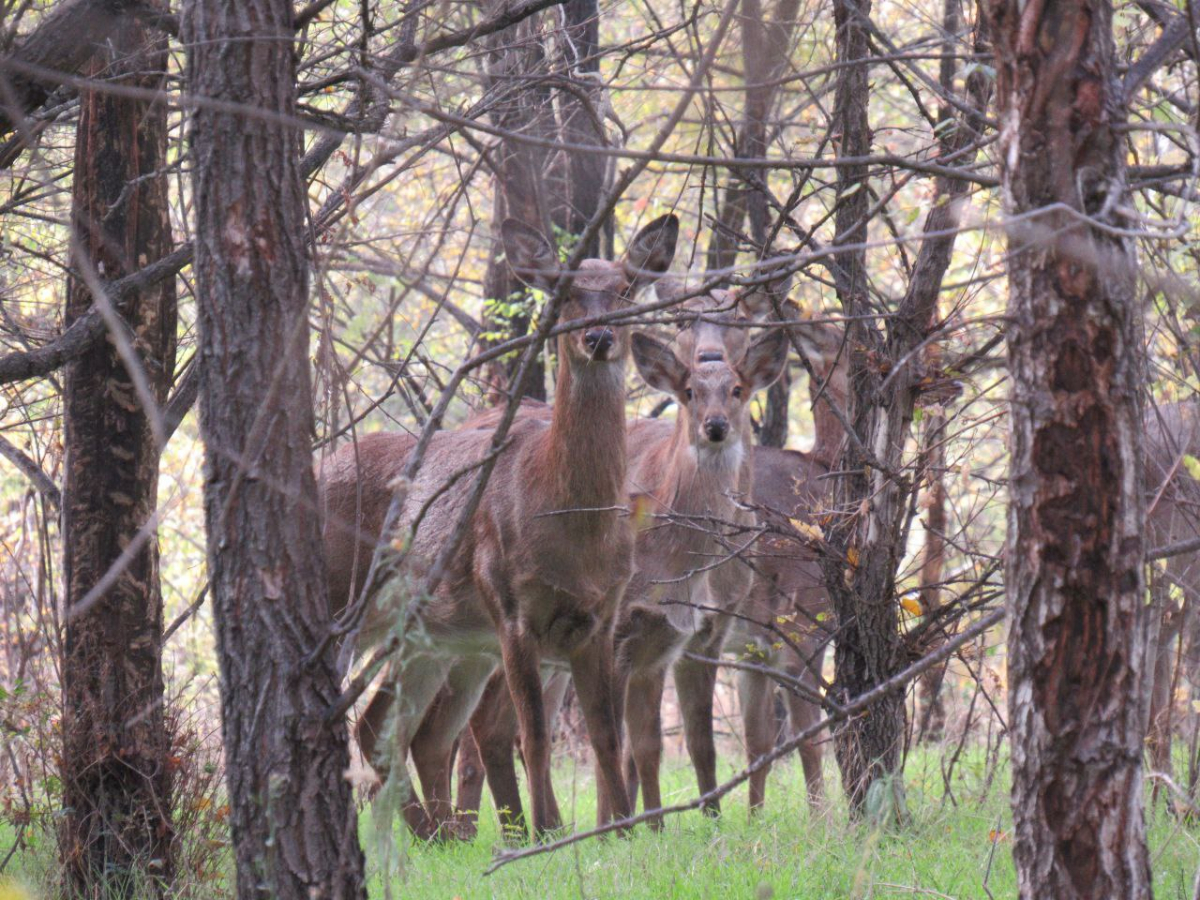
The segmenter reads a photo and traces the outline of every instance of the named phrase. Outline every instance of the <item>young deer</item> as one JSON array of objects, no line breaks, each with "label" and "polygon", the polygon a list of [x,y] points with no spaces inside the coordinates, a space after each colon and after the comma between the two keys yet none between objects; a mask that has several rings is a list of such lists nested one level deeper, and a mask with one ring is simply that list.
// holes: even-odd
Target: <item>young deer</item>
[{"label": "young deer", "polygon": [[[393,723],[390,753],[377,748],[377,728],[359,729],[364,755],[384,775],[393,767],[402,778],[411,739],[443,685],[447,685],[435,717],[453,738],[463,726],[499,656],[517,709],[526,764],[530,771],[534,831],[540,836],[562,824],[550,790],[549,743],[539,667],[543,656],[567,663],[574,678],[596,756],[601,793],[611,813],[623,817],[630,808],[620,773],[619,729],[612,689],[612,624],[632,566],[633,535],[624,509],[626,468],[624,406],[628,341],[624,327],[597,325],[560,335],[557,389],[551,420],[522,415],[514,425],[471,525],[435,594],[414,600],[407,613],[394,604],[401,591],[381,591],[362,627],[359,646],[377,644],[392,628],[401,628],[404,640],[371,721]],[[405,577],[414,580],[448,540],[472,480],[453,476],[478,462],[490,449],[491,432],[468,425],[433,437],[423,468],[408,488],[396,534],[407,535],[423,513],[411,542]],[[677,218],[665,215],[639,231],[621,263],[587,259],[576,273],[561,317],[566,323],[624,309],[637,289],[659,277],[671,264],[678,232]],[[556,251],[540,234],[511,219],[503,224],[504,249],[515,272],[532,285],[549,290],[561,274]],[[421,837],[436,834],[444,816],[445,795],[431,798],[432,814],[411,803],[405,818]],[[357,553],[330,561],[331,580],[342,586],[352,581]],[[326,469],[339,474],[353,468],[353,446],[337,453]],[[388,495],[388,482],[369,482],[362,493]],[[401,466],[388,463],[378,467],[392,472]]]},{"label": "young deer", "polygon": [[716,291],[687,305],[698,317],[678,338],[678,353],[646,334],[633,335],[634,362],[649,385],[674,397],[679,407],[675,422],[649,419],[633,422],[629,431],[629,492],[638,498],[640,521],[634,571],[617,628],[616,653],[629,745],[627,771],[632,803],[640,781],[646,810],[662,807],[658,773],[662,750],[661,699],[667,671],[673,664],[681,706],[688,721],[688,744],[694,760],[704,755],[706,737],[711,748],[713,670],[681,656],[686,651],[714,657],[725,643],[731,620],[724,612],[739,610],[750,588],[752,571],[736,556],[737,546],[753,528],[754,518],[744,505],[753,485],[749,402],[753,393],[769,386],[781,375],[787,356],[786,334],[775,328],[747,346],[746,318],[737,319],[735,294]]}]

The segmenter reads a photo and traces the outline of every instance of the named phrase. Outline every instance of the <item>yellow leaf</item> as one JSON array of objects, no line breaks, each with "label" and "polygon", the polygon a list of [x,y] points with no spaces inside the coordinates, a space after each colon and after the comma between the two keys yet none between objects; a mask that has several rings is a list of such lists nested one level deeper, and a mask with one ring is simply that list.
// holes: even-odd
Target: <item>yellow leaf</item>
[{"label": "yellow leaf", "polygon": [[923,614],[923,610],[918,600],[910,596],[906,596],[901,599],[900,604],[904,610],[915,616],[919,616]]},{"label": "yellow leaf", "polygon": [[4,881],[0,883],[0,900],[32,900],[32,895],[19,885],[14,882],[8,881]]},{"label": "yellow leaf", "polygon": [[809,541],[818,542],[824,540],[824,535],[821,529],[816,525],[797,518],[790,518],[789,522],[797,531],[802,537]]},{"label": "yellow leaf", "polygon": [[1193,700],[1191,705],[1194,713],[1200,713],[1200,700]]},{"label": "yellow leaf", "polygon": [[851,547],[846,551],[847,560],[851,566],[857,568],[858,566],[860,557],[857,548]]}]

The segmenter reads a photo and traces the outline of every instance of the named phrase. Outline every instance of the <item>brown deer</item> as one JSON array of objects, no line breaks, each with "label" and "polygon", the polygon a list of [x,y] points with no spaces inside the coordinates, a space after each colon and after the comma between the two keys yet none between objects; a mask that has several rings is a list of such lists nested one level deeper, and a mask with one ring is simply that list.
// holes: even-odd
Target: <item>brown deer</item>
[{"label": "brown deer", "polygon": [[[785,671],[815,693],[821,684],[820,675],[831,633],[818,619],[830,609],[817,554],[791,538],[772,535],[760,540],[748,555],[756,573],[745,617],[736,619],[727,650],[739,654],[749,653],[764,666]],[[807,453],[764,447],[754,448],[754,502],[762,521],[778,526],[773,532],[785,531],[797,520],[813,527],[815,514],[824,508],[828,485],[825,478],[839,454],[845,430],[825,398],[844,411],[849,394],[847,350],[843,347],[844,329],[838,324],[800,321],[788,326],[813,367],[809,383],[815,434],[813,449]],[[738,673],[738,690],[748,759],[752,761],[771,751],[775,744],[774,683],[765,673],[744,671]],[[816,810],[824,798],[821,743],[814,737],[799,747],[810,805]],[[794,691],[784,690],[792,730],[798,733],[819,718],[818,704]],[[749,783],[749,802],[752,812],[763,805],[769,766],[753,774]]]},{"label": "brown deer", "polygon": [[[740,609],[750,589],[752,572],[735,553],[754,527],[754,516],[745,505],[753,485],[749,403],[752,395],[773,383],[781,374],[787,358],[787,336],[776,328],[748,345],[745,316],[735,293],[717,290],[686,304],[697,319],[678,336],[677,351],[645,334],[634,334],[633,351],[638,370],[649,385],[674,397],[679,408],[674,423],[657,419],[636,420],[629,429],[629,492],[638,498],[640,520],[634,572],[617,627],[616,650],[629,746],[627,769],[632,798],[640,782],[646,810],[660,809],[661,699],[668,669],[675,665],[676,684],[686,716],[702,716],[707,691],[707,709],[711,712],[712,671],[681,657],[686,649],[708,656],[720,652],[732,621],[723,612]],[[689,720],[688,743],[694,758],[703,748],[704,722]]]},{"label": "brown deer", "polygon": [[[1156,771],[1170,773],[1171,718],[1179,663],[1190,681],[1195,700],[1200,651],[1200,551],[1175,554],[1156,565],[1150,581],[1155,600],[1155,617],[1150,621],[1153,668],[1147,681],[1150,689],[1148,744],[1151,764]],[[1147,492],[1147,551],[1200,537],[1200,486],[1187,468],[1185,457],[1200,458],[1200,405],[1195,400],[1164,404],[1146,413],[1144,484]],[[1182,603],[1172,600],[1171,589],[1178,589]]]},{"label": "brown deer", "polygon": [[[621,778],[619,725],[612,690],[612,625],[632,567],[633,535],[625,507],[625,364],[629,351],[626,328],[600,323],[559,336],[557,387],[551,419],[524,415],[514,424],[479,507],[445,577],[432,596],[412,599],[409,610],[399,609],[404,586],[381,591],[362,625],[359,646],[373,646],[395,628],[402,629],[403,644],[359,734],[364,755],[384,779],[392,768],[403,779],[411,740],[444,685],[436,717],[456,735],[473,709],[499,655],[518,715],[525,760],[530,773],[534,831],[539,836],[562,825],[550,786],[549,743],[539,668],[543,657],[564,662],[574,677],[596,757],[601,794],[613,815],[624,816],[630,808]],[[404,576],[414,582],[449,538],[472,479],[455,477],[489,452],[491,431],[468,424],[432,438],[423,468],[408,487],[396,535],[412,535]],[[636,290],[658,278],[671,265],[679,222],[669,214],[650,223],[633,238],[621,263],[586,259],[575,273],[561,315],[565,322],[592,318],[628,307]],[[388,502],[392,488],[387,480],[361,481],[363,502],[356,501],[363,454],[361,443],[343,448],[324,466],[327,507],[355,513],[330,541],[331,588],[340,599],[362,578],[364,549],[379,538],[365,514]],[[542,235],[511,219],[501,226],[506,254],[515,272],[533,286],[550,291],[562,274],[556,251]],[[436,785],[427,810],[410,802],[405,819],[422,838],[437,834],[447,814],[448,786]],[[366,468],[382,477],[401,470],[404,463],[371,457]],[[391,748],[379,747],[380,723],[389,722]]]},{"label": "brown deer", "polygon": [[[738,605],[750,588],[751,572],[732,555],[718,532],[722,527],[749,529],[754,517],[738,506],[751,488],[749,398],[779,377],[787,358],[786,335],[774,330],[750,345],[735,294],[718,290],[684,304],[696,318],[678,340],[679,357],[671,347],[646,334],[633,335],[634,364],[650,386],[674,395],[680,407],[675,422],[649,419],[635,421],[629,428],[630,475],[628,485],[640,521],[635,558],[636,570],[621,611],[617,640],[618,673],[631,745],[630,784],[636,789],[638,773],[645,786],[647,810],[661,806],[657,773],[661,752],[660,700],[667,671],[689,641],[704,633],[703,643],[722,642],[728,624],[725,618],[695,607],[709,606],[714,596]],[[512,714],[505,705],[504,686],[494,677],[470,724],[497,805],[507,826],[520,826],[521,805],[512,758]],[[480,783],[476,777],[458,803],[467,814],[478,806]],[[474,756],[467,756],[467,767],[478,765]]]},{"label": "brown deer", "polygon": [[[706,614],[716,627],[716,634],[704,633],[696,656],[715,656],[732,621],[734,636],[727,639],[732,650],[743,652],[752,644],[765,659],[817,689],[827,638],[815,619],[828,606],[815,556],[787,538],[782,545],[755,546],[748,554],[755,570],[750,601],[743,610],[728,598],[746,589],[733,559],[714,570],[726,569],[727,583],[714,579],[723,597],[694,600],[695,605],[717,607],[744,614],[744,619]],[[633,801],[639,781],[648,776],[645,809],[661,806],[656,773],[661,754],[660,681],[687,638],[663,620],[671,607],[635,602],[636,592],[654,580],[653,570],[691,574],[672,587],[703,580],[695,570],[729,553],[711,546],[683,551],[673,564],[663,561],[663,547],[675,536],[699,545],[712,538],[700,523],[668,522],[639,532],[635,573],[618,630],[638,635],[635,639],[618,638],[621,668],[635,661],[643,673],[627,682],[625,719],[629,730],[628,780]],[[676,370],[670,377],[682,385],[680,418],[674,427],[664,421],[636,420],[630,425],[631,491],[641,502],[643,525],[651,521],[655,492],[633,482],[640,470],[661,464],[668,447],[690,458],[692,441],[679,433],[698,436],[687,389],[696,368],[712,367],[717,351],[726,359],[746,358],[745,330],[720,320],[735,307],[730,295],[722,291],[691,302],[688,308],[706,315],[679,340],[683,355],[693,363],[693,374],[676,358],[673,364],[661,350],[648,359],[637,352],[640,336],[635,335],[635,361],[649,384],[659,380],[657,364]],[[460,758],[460,811],[476,811],[481,797],[483,767],[505,826],[520,825],[521,802],[511,750],[516,721],[502,681],[494,677],[470,723],[475,745]],[[817,442],[811,455],[756,446],[752,458],[764,471],[753,473],[755,503],[765,515],[807,518],[820,505],[825,486],[821,479],[839,448],[841,425],[826,405],[815,408]],[[685,727],[700,783],[715,786],[715,746],[712,740],[712,696],[715,668],[685,659],[676,663],[676,677],[682,665],[696,689],[680,691]],[[847,390],[840,326],[802,322],[794,326],[820,381],[810,386],[813,396],[826,389],[835,402],[844,403]],[[765,676],[744,672],[739,683],[750,759],[756,758],[774,747],[774,682]],[[708,488],[709,511],[748,523],[740,510],[732,510],[743,468],[721,467]],[[801,756],[812,802],[822,797],[821,747],[815,739],[802,745]],[[805,698],[787,694],[793,729],[801,729],[817,719],[817,706]],[[778,633],[769,626],[781,615],[791,619],[794,638],[781,649]],[[767,772],[763,770],[751,781],[751,807],[761,806]],[[762,317],[761,299],[750,295],[738,307]],[[736,413],[740,429],[746,428],[744,402]],[[677,616],[695,613],[685,602],[674,609]],[[640,751],[643,776],[639,779],[637,755]],[[700,471],[688,459],[684,470]],[[697,365],[702,351],[708,362]]]}]

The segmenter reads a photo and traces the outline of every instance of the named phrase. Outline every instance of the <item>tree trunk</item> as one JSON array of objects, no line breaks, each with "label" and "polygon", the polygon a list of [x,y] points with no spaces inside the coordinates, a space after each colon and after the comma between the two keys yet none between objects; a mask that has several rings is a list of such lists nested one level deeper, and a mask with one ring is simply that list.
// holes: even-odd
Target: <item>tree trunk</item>
[{"label": "tree trunk", "polygon": [[340,692],[334,643],[327,640],[330,615],[311,454],[314,425],[309,371],[308,264],[305,253],[305,198],[299,170],[300,129],[286,123],[295,116],[295,66],[291,0],[191,0],[185,18],[190,92],[218,103],[197,108],[192,126],[193,184],[197,219],[196,272],[202,364],[199,400],[206,459],[205,499],[209,573],[220,669],[223,731],[239,898],[364,898],[363,865],[350,786],[345,777],[349,761],[346,723],[324,724],[324,713]]},{"label": "tree trunk", "polygon": [[[170,742],[164,722],[162,666],[163,624],[155,524],[159,454],[150,419],[113,339],[95,345],[67,368],[64,385],[65,472],[63,554],[67,604],[63,667],[63,754],[64,816],[61,845],[67,894],[73,897],[162,895],[172,878],[174,833],[171,822],[171,776],[167,766]],[[88,275],[69,278],[64,324],[68,326],[93,308],[91,284],[119,278],[167,255],[172,248],[166,170],[167,129],[166,104],[88,90],[81,92],[73,188],[73,269]],[[127,334],[155,405],[164,404],[174,368],[176,341],[176,298],[173,280],[126,299],[123,309]],[[160,89],[167,61],[166,44],[132,22],[112,37],[85,74],[145,90]],[[90,596],[110,570],[117,576],[110,587]]]},{"label": "tree trunk", "polygon": [[[864,255],[869,204],[866,166],[842,166],[838,174],[839,195],[835,244],[850,245],[834,259],[833,274],[838,294],[847,317],[850,394],[848,415],[853,432],[836,469],[844,474],[835,481],[835,507],[849,512],[829,530],[829,544],[838,552],[824,559],[825,580],[838,621],[834,690],[843,703],[888,680],[905,662],[898,626],[897,572],[906,550],[909,502],[914,485],[904,472],[915,403],[920,390],[919,368],[913,364],[936,322],[938,297],[954,246],[966,182],[947,175],[935,179],[937,197],[925,219],[922,242],[903,298],[883,330],[871,324],[878,307],[869,298]],[[893,692],[835,729],[835,751],[853,814],[865,812],[871,785],[892,782],[897,813],[903,814],[903,798],[896,782],[905,727],[904,696]],[[867,22],[869,4],[852,0],[836,0],[838,61],[850,64],[839,73],[834,114],[841,133],[841,155],[868,156],[872,140],[868,122]],[[943,109],[939,140],[940,154],[958,166],[970,165],[974,155],[967,151],[981,128],[981,112],[954,118],[948,103]],[[975,110],[983,110],[988,100],[987,79],[978,71],[966,79],[967,94]],[[985,38],[977,28],[977,50]]]},{"label": "tree trunk", "polygon": [[[945,558],[947,518],[947,495],[945,479],[945,439],[946,415],[937,412],[927,419],[926,433],[931,446],[927,452],[925,464],[929,473],[926,500],[927,510],[925,539],[920,576],[920,605],[925,616],[935,612],[941,605],[940,597]],[[920,718],[917,741],[942,739],[947,718],[941,693],[948,665],[942,663],[926,671],[919,679],[920,695]]]},{"label": "tree trunk", "polygon": [[[1120,213],[1125,175],[1124,111],[1112,34],[1112,8],[1108,0],[1048,0],[1043,4],[996,0],[992,4],[1003,147],[999,153],[1008,215],[1057,206],[1035,218],[1009,224],[1009,364],[1012,378],[1010,504],[1006,572],[1009,619],[1009,703],[1013,772],[1014,854],[1022,898],[1149,898],[1152,888],[1143,817],[1142,759],[1145,719],[1140,686],[1145,654],[1140,392],[1144,381],[1132,246],[1106,228],[1129,228]],[[1065,210],[1080,212],[1105,228],[1091,225]]]},{"label": "tree trunk", "polygon": [[[825,561],[826,578],[838,623],[834,688],[840,700],[854,699],[884,681],[900,668],[900,644],[894,582],[896,557],[895,518],[892,514],[885,524],[890,534],[876,536],[874,547],[885,555],[865,552],[866,516],[848,516],[829,531],[830,542],[843,556]],[[868,469],[858,446],[874,446],[882,398],[876,394],[881,377],[865,358],[869,349],[881,356],[886,353],[881,332],[869,325],[864,313],[869,311],[865,248],[869,202],[866,165],[840,167],[838,173],[837,244],[859,245],[838,254],[834,268],[839,297],[847,317],[850,360],[850,418],[859,441],[848,443],[839,467],[848,474],[835,483],[837,507],[857,510],[862,499],[873,495],[877,473]],[[834,748],[853,815],[863,813],[871,784],[898,771],[905,716],[903,697],[892,693],[834,731]],[[864,24],[856,13],[870,14],[870,3],[851,0],[835,0],[837,60],[847,65],[839,75],[834,102],[834,118],[842,136],[840,154],[865,157],[870,151],[868,58],[870,54]],[[894,515],[898,501],[891,483],[879,498]]]}]

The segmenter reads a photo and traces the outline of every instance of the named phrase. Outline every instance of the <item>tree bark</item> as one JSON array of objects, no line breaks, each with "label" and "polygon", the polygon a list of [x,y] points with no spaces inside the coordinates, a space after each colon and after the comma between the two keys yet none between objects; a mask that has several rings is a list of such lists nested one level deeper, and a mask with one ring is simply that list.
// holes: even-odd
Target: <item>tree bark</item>
[{"label": "tree bark", "polygon": [[[939,609],[946,551],[947,507],[945,439],[946,415],[939,412],[928,416],[925,428],[927,446],[924,463],[927,473],[925,536],[920,574],[919,602],[923,613],[927,616]],[[946,715],[942,692],[947,666],[943,664],[931,668],[920,676],[920,718],[917,731],[917,741],[940,740],[944,735]],[[948,0],[952,4],[958,0]]]},{"label": "tree bark", "polygon": [[126,31],[141,31],[128,12],[135,0],[71,0],[56,7],[23,40],[19,46],[0,60],[0,137],[4,137],[22,126],[26,116],[43,104],[59,83],[55,74],[75,75],[110,39],[124,45]]},{"label": "tree bark", "polygon": [[346,724],[323,725],[323,715],[340,693],[334,641],[326,642],[330,617],[310,447],[314,429],[308,349],[308,264],[305,251],[305,200],[299,165],[301,130],[290,123],[296,112],[291,0],[191,0],[184,25],[189,53],[188,84],[193,94],[220,101],[220,108],[201,107],[192,126],[193,184],[197,218],[196,271],[201,356],[200,413],[206,452],[205,500],[209,573],[220,667],[224,741],[239,898],[364,898],[363,863],[347,771],[349,759]]},{"label": "tree bark", "polygon": [[[63,755],[64,817],[61,846],[67,894],[112,897],[164,893],[172,877],[174,836],[171,819],[170,740],[164,723],[162,666],[163,626],[155,525],[159,448],[130,373],[112,340],[95,344],[68,367],[64,382],[65,473],[63,550],[67,605],[63,665]],[[73,188],[73,270],[116,280],[168,254],[172,248],[166,171],[167,105],[90,90],[81,93]],[[124,308],[127,333],[155,404],[164,403],[174,369],[176,342],[176,298],[173,280],[128,297]],[[151,38],[141,26],[131,23],[112,37],[85,74],[148,90],[161,88],[167,64],[166,40]],[[94,276],[69,278],[64,324],[68,326],[92,310]],[[119,574],[110,588],[89,596],[112,568]]]},{"label": "tree bark", "polygon": [[1006,572],[1009,619],[1009,705],[1013,770],[1014,854],[1022,898],[1149,898],[1152,890],[1143,819],[1142,759],[1145,719],[1140,681],[1145,653],[1140,393],[1144,382],[1133,250],[1128,240],[1105,229],[1129,227],[1118,211],[1124,199],[1126,145],[1119,130],[1126,121],[1112,36],[1112,8],[1108,0],[1048,0],[1043,4],[996,0],[991,2],[1001,122],[1003,187],[1009,216],[1054,207],[1031,219],[1009,223],[1009,362],[1012,381],[1010,500]]},{"label": "tree bark", "polygon": [[[575,145],[605,146],[603,126],[604,89],[599,77],[598,27],[599,15],[596,0],[566,0],[562,6],[562,26],[557,32],[558,53],[553,55],[538,18],[532,18],[490,39],[489,74],[493,90],[505,89],[511,95],[490,114],[494,125],[505,130]],[[532,313],[528,288],[514,276],[503,256],[498,227],[505,218],[513,217],[543,233],[549,227],[575,236],[582,234],[601,201],[608,179],[608,156],[580,151],[554,152],[502,137],[494,153],[496,178],[492,253],[485,278],[485,292],[492,305],[483,318],[489,342],[499,343],[527,333]],[[517,355],[487,366],[490,405],[506,402]],[[532,374],[526,396],[546,400],[545,361],[539,358],[538,369]],[[599,234],[585,251],[590,258],[601,256]],[[551,72],[550,59],[555,59],[557,71]]]},{"label": "tree bark", "polygon": [[[954,247],[962,197],[969,182],[944,175],[935,180],[937,196],[923,225],[923,239],[904,295],[882,330],[871,323],[878,308],[868,297],[865,248],[869,204],[866,166],[839,167],[835,243],[848,248],[837,255],[833,268],[836,289],[847,317],[850,394],[848,416],[854,433],[845,445],[834,490],[836,507],[849,512],[828,531],[829,544],[838,552],[823,559],[825,580],[838,621],[834,690],[844,703],[884,682],[902,668],[904,657],[898,626],[897,573],[907,547],[909,498],[915,486],[903,471],[916,400],[920,392],[919,367],[913,364],[936,322],[937,302]],[[905,727],[904,697],[892,693],[872,706],[866,715],[843,722],[834,735],[835,751],[853,814],[865,812],[870,787],[877,782],[896,784]],[[841,132],[841,155],[862,157],[870,153],[871,139],[868,116],[867,27],[870,3],[853,0],[836,0],[838,62],[851,63],[840,72],[833,113]],[[942,156],[961,166],[970,164],[974,155],[965,151],[978,134],[981,112],[952,118],[951,104],[944,105],[939,140]],[[965,82],[974,110],[982,110],[988,99],[987,79],[978,71]],[[902,814],[903,796],[895,789],[896,810]],[[985,38],[977,28],[977,49]]]},{"label": "tree bark", "polygon": [[[894,585],[896,555],[895,486],[891,484],[887,498],[889,534],[876,536],[873,549],[893,558],[873,558],[864,545],[868,523],[865,516],[847,516],[829,531],[830,541],[843,558],[826,560],[823,564],[838,624],[834,688],[840,703],[863,694],[899,670],[901,656]],[[863,497],[871,497],[878,474],[868,469],[859,446],[873,447],[882,399],[876,395],[881,376],[867,362],[869,349],[881,357],[886,351],[882,332],[867,324],[870,309],[865,248],[869,202],[866,165],[839,167],[835,243],[853,245],[836,256],[835,277],[839,297],[848,320],[851,393],[848,412],[859,442],[848,442],[839,468],[847,473],[834,484],[837,507],[857,511]],[[897,772],[904,729],[904,697],[891,693],[872,706],[865,715],[844,723],[834,731],[834,747],[852,814],[862,815],[871,783]],[[841,71],[835,93],[834,118],[841,135],[840,154],[862,157],[870,153],[868,44],[862,16],[870,14],[869,0],[835,0],[837,60],[847,66]]]}]

